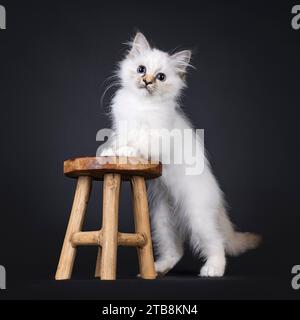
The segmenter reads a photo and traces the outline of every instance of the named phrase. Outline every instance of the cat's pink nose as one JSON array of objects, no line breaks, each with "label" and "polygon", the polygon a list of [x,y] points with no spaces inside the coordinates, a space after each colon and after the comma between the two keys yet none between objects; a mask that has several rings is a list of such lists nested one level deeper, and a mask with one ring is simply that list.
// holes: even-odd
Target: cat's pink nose
[{"label": "cat's pink nose", "polygon": [[143,79],[143,83],[144,82],[146,86],[153,83],[151,82],[153,81],[149,81],[149,82],[145,79]]},{"label": "cat's pink nose", "polygon": [[153,83],[155,78],[152,76],[147,75],[143,77],[143,82],[144,82],[146,86]]}]

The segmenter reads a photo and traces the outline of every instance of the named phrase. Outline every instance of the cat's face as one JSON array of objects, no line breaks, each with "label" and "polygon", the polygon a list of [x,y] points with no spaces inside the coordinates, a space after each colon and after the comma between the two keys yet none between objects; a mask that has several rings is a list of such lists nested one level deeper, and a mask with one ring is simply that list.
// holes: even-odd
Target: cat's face
[{"label": "cat's face", "polygon": [[150,97],[173,98],[177,97],[180,93],[181,89],[185,86],[184,77],[191,56],[191,52],[186,50],[170,55],[157,49],[152,49],[143,34],[137,33],[132,44],[132,47],[126,58],[120,63],[120,70],[119,74],[124,88],[131,90],[138,95]]}]

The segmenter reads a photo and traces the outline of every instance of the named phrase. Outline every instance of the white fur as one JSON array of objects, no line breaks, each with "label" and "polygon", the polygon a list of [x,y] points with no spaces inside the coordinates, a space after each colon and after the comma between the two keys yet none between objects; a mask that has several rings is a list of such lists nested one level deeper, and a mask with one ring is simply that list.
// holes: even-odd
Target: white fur
[{"label": "white fur", "polygon": [[[201,175],[186,175],[184,164],[180,165],[170,164],[163,165],[163,174],[161,178],[150,181],[149,188],[151,207],[151,218],[154,244],[158,258],[155,263],[157,273],[164,274],[174,267],[183,255],[183,242],[188,239],[195,254],[203,257],[206,261],[200,272],[200,276],[223,276],[226,262],[225,253],[236,255],[258,245],[258,239],[257,235],[239,233],[235,232],[225,210],[223,195],[206,159],[205,166]],[[133,42],[130,52],[120,64],[118,74],[121,81],[121,87],[117,92],[112,101],[112,114],[113,126],[116,136],[120,135],[119,121],[125,121],[130,129],[128,137],[118,147],[112,140],[110,147],[103,150],[102,155],[136,156],[161,158],[160,154],[148,154],[147,145],[151,129],[177,129],[182,130],[193,127],[178,106],[178,97],[185,86],[184,77],[190,58],[190,51],[185,50],[173,55],[152,48],[142,34],[138,33]],[[154,75],[161,71],[167,75],[164,82],[156,81],[147,89],[143,88],[142,75],[136,72],[139,65],[147,66],[147,74]]]}]

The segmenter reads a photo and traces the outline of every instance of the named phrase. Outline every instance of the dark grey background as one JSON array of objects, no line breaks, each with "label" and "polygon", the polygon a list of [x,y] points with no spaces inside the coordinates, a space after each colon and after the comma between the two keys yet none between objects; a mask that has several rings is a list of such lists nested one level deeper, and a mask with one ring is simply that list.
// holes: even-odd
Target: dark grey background
[{"label": "dark grey background", "polygon": [[[1,0],[7,11],[7,30],[0,30],[0,41],[1,171],[0,263],[6,267],[8,292],[19,297],[28,297],[28,292],[22,293],[23,284],[40,283],[32,296],[50,297],[47,289],[53,279],[72,203],[75,181],[65,178],[62,173],[63,159],[84,155],[94,155],[99,144],[95,138],[98,130],[110,125],[104,109],[100,104],[100,97],[104,90],[103,82],[109,76],[126,49],[123,44],[139,29],[160,49],[171,50],[178,46],[194,49],[193,64],[197,69],[190,71],[184,102],[184,109],[196,127],[205,129],[205,141],[213,168],[230,205],[232,219],[241,230],[258,232],[264,236],[264,242],[260,249],[229,260],[225,279],[234,279],[238,276],[262,283],[271,276],[275,278],[270,289],[283,298],[292,293],[290,287],[291,269],[294,264],[300,264],[298,228],[299,224],[299,142],[299,80],[300,32],[291,28],[291,9],[293,4],[286,1],[183,1],[31,1]],[[221,283],[216,291],[212,290],[214,283],[195,279],[201,264],[188,253],[172,273],[179,282],[175,285],[158,280],[152,292],[155,297],[160,297],[159,292],[165,292],[164,297],[181,297],[186,292],[193,298],[208,297],[200,294],[202,283],[206,285],[212,298],[229,295],[239,297],[239,293],[234,291],[235,284]],[[74,279],[92,279],[96,255],[96,248],[80,248],[75,265]],[[84,229],[88,230],[100,227],[101,217],[101,183],[95,183]],[[120,248],[117,274],[124,278],[133,278],[137,272],[136,251],[132,248]],[[120,230],[129,232],[133,230],[129,188],[124,183],[120,211]],[[125,287],[133,290],[131,296],[142,297],[147,293],[138,290],[143,282],[133,280]],[[117,282],[104,290],[113,297],[126,297]],[[68,297],[82,291],[80,285],[74,289],[67,286],[61,296]],[[256,288],[248,297],[271,297]],[[283,281],[283,291],[277,291],[276,281]],[[87,286],[85,298],[97,296],[92,294]],[[190,279],[190,287],[183,279]],[[241,279],[239,286],[244,287]]]}]

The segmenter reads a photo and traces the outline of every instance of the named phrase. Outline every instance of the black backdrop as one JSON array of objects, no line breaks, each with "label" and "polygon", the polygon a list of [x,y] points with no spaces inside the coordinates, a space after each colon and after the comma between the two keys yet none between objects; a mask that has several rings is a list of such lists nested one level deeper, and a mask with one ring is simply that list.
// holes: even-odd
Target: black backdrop
[{"label": "black backdrop", "polygon": [[[99,102],[104,89],[103,83],[124,53],[126,43],[138,27],[159,48],[169,50],[178,46],[194,49],[193,63],[197,70],[191,70],[188,80],[189,88],[185,91],[184,108],[196,127],[205,129],[205,142],[213,168],[230,205],[232,219],[241,230],[258,232],[264,236],[264,242],[260,249],[228,261],[227,276],[259,276],[263,278],[272,275],[289,279],[292,265],[300,263],[298,243],[299,209],[298,151],[300,30],[293,30],[291,26],[291,3],[283,0],[279,2],[247,1],[119,1],[32,1],[0,0],[7,10],[7,30],[0,30],[0,42],[1,170],[0,263],[6,267],[9,285],[17,291],[22,283],[53,279],[70,210],[76,181],[65,178],[62,173],[63,160],[75,156],[94,155],[99,144],[96,140],[96,131],[110,125],[104,109]],[[74,271],[75,279],[92,278],[97,248],[80,248]],[[84,229],[95,229],[101,225],[101,183],[94,185]],[[132,277],[137,273],[136,251],[131,248],[120,248],[118,270],[119,276]],[[120,230],[133,231],[129,186],[123,184],[120,214]],[[197,274],[201,263],[187,254],[174,271],[183,277]]]}]

